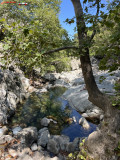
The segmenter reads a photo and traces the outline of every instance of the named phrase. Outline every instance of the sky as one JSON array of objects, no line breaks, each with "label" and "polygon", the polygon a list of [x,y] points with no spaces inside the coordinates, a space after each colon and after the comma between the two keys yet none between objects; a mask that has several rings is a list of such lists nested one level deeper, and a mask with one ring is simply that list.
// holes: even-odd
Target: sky
[{"label": "sky", "polygon": [[[75,34],[74,29],[76,27],[76,23],[72,24],[71,25],[64,22],[67,18],[71,19],[72,18],[75,16],[74,10],[71,0],[62,0],[60,13],[59,16],[60,22],[63,28],[67,30],[69,34],[70,37],[73,38],[71,37]],[[107,0],[101,0],[102,3],[107,4],[107,1],[106,3]],[[94,10],[92,10],[92,13],[94,14],[97,12]],[[104,9],[101,10],[105,11],[106,10],[106,6]],[[83,0],[80,1],[82,2]],[[111,1],[113,0],[109,0]]]},{"label": "sky", "polygon": [[68,18],[69,18],[69,19],[74,17],[75,16],[74,11],[74,10],[71,0],[63,0],[61,4],[61,9],[59,17],[61,25],[62,25],[62,27],[66,29],[69,33],[70,37],[73,35],[74,35],[75,31],[74,33],[74,29],[76,25],[75,23],[70,25],[70,24],[65,23],[64,21]]}]

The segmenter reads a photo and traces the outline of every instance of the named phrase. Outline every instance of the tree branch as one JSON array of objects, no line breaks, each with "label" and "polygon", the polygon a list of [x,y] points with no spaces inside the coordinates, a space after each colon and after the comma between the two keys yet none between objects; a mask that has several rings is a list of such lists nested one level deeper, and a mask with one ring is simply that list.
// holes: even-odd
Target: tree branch
[{"label": "tree branch", "polygon": [[[99,15],[100,7],[100,0],[96,0],[97,8],[96,17],[95,15],[94,25],[96,25],[98,16]],[[92,34],[90,38],[90,44],[91,42],[94,37],[96,33],[96,29],[95,26]]]},{"label": "tree branch", "polygon": [[72,46],[65,46],[67,47],[63,47],[52,50],[48,51],[44,53],[43,54],[43,55],[47,55],[52,53],[57,52],[68,49],[80,49],[78,47]]}]

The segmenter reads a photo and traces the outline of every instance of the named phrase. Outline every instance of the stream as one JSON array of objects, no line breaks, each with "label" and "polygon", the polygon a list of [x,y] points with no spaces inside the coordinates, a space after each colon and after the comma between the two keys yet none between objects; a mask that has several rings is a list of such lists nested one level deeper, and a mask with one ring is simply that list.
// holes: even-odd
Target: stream
[{"label": "stream", "polygon": [[[70,140],[71,141],[72,141],[77,137],[86,137],[95,130],[96,130],[97,125],[94,124],[89,122],[90,126],[90,129],[87,130],[85,129],[80,125],[79,124],[79,120],[81,117],[80,113],[79,113],[74,109],[71,107],[70,106],[67,100],[63,99],[62,95],[67,89],[64,87],[56,87],[49,89],[49,91],[44,93],[32,93],[27,100],[23,104],[18,107],[15,114],[11,119],[9,123],[9,126],[12,128],[19,126],[23,128],[31,126],[33,126],[37,127],[38,130],[44,127],[42,126],[41,125],[41,119],[45,117],[50,118],[57,122],[58,123],[55,123],[51,122],[48,127],[51,134],[55,135],[59,135],[63,134],[69,136]],[[73,120],[74,118],[74,122]]]}]

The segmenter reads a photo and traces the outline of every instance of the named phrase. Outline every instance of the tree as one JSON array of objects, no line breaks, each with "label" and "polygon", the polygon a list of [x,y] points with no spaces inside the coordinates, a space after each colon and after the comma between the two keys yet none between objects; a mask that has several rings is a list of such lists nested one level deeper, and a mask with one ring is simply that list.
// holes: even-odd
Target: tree
[{"label": "tree", "polygon": [[[99,23],[100,32],[96,34],[96,36],[94,38],[94,43],[92,47],[91,48],[91,52],[95,53],[93,54],[100,57],[103,59],[100,62],[100,69],[109,69],[109,71],[113,71],[117,69],[120,65],[120,56],[119,52],[120,46],[120,20],[119,22],[120,16],[120,3],[116,6],[115,6],[112,8],[107,16],[101,20],[100,25]],[[106,63],[109,62],[111,63]],[[106,65],[107,64],[109,65]]]},{"label": "tree", "polygon": [[106,96],[102,93],[100,91],[97,86],[94,78],[92,69],[90,60],[89,51],[89,46],[96,32],[96,28],[95,27],[99,13],[100,7],[100,2],[101,1],[97,0],[94,2],[94,5],[97,5],[97,11],[96,16],[94,22],[94,29],[92,34],[90,38],[88,39],[87,35],[85,22],[84,17],[84,15],[82,7],[80,0],[71,0],[73,4],[75,12],[77,23],[78,38],[79,42],[79,50],[81,65],[84,78],[86,86],[89,96],[89,100],[94,104],[98,106],[104,110],[105,112],[107,105],[108,107],[108,100],[107,96]]},{"label": "tree", "polygon": [[5,4],[0,6],[1,10],[0,9],[0,14],[2,14],[1,24],[5,25],[4,26],[6,37],[5,35],[4,42],[5,42],[4,49],[4,58],[7,59],[7,64],[13,61],[27,71],[32,72],[30,71],[34,68],[39,67],[41,68],[41,74],[45,72],[46,71],[61,71],[61,69],[66,69],[66,70],[70,68],[67,62],[69,59],[66,51],[61,51],[61,54],[58,58],[57,53],[49,54],[42,54],[45,52],[51,49],[62,46],[68,40],[70,44],[70,40],[66,32],[60,25],[58,17],[60,1],[58,0],[51,0],[53,1],[45,0],[46,1],[41,0],[40,2],[37,0],[33,1],[29,0],[27,6],[20,6],[15,4],[9,5]]}]

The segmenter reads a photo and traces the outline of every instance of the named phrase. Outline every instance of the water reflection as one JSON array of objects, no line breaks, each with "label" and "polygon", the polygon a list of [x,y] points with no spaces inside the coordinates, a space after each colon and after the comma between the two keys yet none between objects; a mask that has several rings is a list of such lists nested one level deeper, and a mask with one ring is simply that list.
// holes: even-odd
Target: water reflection
[{"label": "water reflection", "polygon": [[[71,141],[76,137],[83,137],[87,136],[93,131],[96,129],[96,125],[90,123],[90,129],[88,130],[84,130],[83,127],[78,124],[79,119],[81,118],[80,114],[69,106],[68,101],[65,100],[61,97],[62,95],[66,90],[66,88],[62,87],[54,87],[56,88],[52,88],[47,92],[42,94],[38,94],[34,93],[28,98],[24,104],[17,109],[16,113],[12,119],[11,118],[10,126],[13,126],[18,125],[22,127],[34,126],[38,128],[39,129],[42,127],[40,123],[41,119],[44,117],[52,118],[53,120],[57,121],[57,124],[51,123],[50,122],[49,129],[50,133],[53,134],[64,134],[68,136],[69,136]],[[73,119],[73,116],[76,120],[77,121],[72,123],[71,119]]]}]

